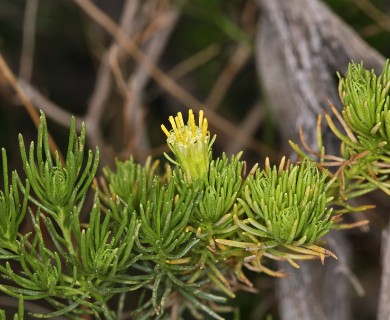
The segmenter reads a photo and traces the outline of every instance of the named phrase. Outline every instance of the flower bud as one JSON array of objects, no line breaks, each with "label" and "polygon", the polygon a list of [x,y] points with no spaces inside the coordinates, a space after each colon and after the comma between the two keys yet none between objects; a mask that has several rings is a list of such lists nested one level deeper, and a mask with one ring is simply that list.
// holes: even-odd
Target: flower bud
[{"label": "flower bud", "polygon": [[211,147],[216,137],[210,140],[210,133],[208,130],[208,124],[207,119],[204,117],[202,109],[199,113],[199,122],[197,126],[193,112],[190,108],[187,124],[185,124],[181,113],[180,111],[176,117],[170,116],[169,121],[172,126],[172,130],[168,131],[164,125],[160,125],[167,137],[167,144],[176,157],[176,160],[174,160],[166,154],[165,155],[171,162],[181,167],[188,182],[194,182],[200,179],[207,180],[207,176],[211,155]]}]

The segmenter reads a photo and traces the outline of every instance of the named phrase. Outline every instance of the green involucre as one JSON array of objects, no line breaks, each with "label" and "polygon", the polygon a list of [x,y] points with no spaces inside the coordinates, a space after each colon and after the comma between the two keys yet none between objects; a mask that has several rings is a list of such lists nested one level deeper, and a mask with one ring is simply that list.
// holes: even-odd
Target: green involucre
[{"label": "green involucre", "polygon": [[[348,126],[357,136],[364,149],[372,150],[378,148],[378,144],[383,142],[388,145],[390,138],[390,60],[387,60],[381,73],[378,77],[373,70],[370,71],[363,68],[363,63],[360,64],[350,63],[345,78],[340,78],[339,87],[339,94],[344,106],[342,113],[344,119]],[[390,146],[384,147],[388,150]],[[381,145],[381,148],[385,146]]]},{"label": "green involucre", "polygon": [[256,175],[248,177],[248,181],[243,196],[239,201],[249,219],[246,221],[250,224],[244,228],[246,232],[258,237],[263,241],[274,241],[278,244],[291,244],[308,245],[312,244],[326,234],[330,229],[332,225],[331,215],[332,209],[327,209],[326,182],[327,175],[319,171],[314,163],[304,160],[300,165],[292,165],[287,169],[278,171],[276,167],[265,172],[258,171]]},{"label": "green involucre", "polygon": [[207,225],[211,228],[215,228],[214,224],[218,222],[221,218],[231,210],[236,200],[237,195],[241,188],[244,180],[243,178],[244,162],[240,161],[241,153],[236,156],[231,156],[230,162],[225,153],[223,153],[221,158],[211,161],[206,184],[204,186],[205,191],[202,199],[193,217],[192,221],[195,227],[203,227]]},{"label": "green involucre", "polygon": [[[116,160],[116,170],[114,171],[107,167],[102,170],[109,184],[107,190],[105,190],[105,200],[113,196],[118,196],[127,203],[131,197],[132,204],[136,207],[141,203],[145,203],[151,188],[153,180],[156,176],[155,172],[158,166],[158,161],[151,162],[151,157],[147,159],[145,165],[137,164],[132,157],[129,160],[123,161]],[[99,195],[103,197],[103,194]]]},{"label": "green involucre", "polygon": [[55,159],[53,160],[50,150],[46,120],[44,114],[41,114],[38,130],[38,135],[35,158],[35,151],[34,142],[31,142],[28,156],[26,151],[22,135],[19,135],[19,140],[21,156],[24,170],[33,190],[35,194],[35,198],[34,203],[40,207],[45,211],[64,220],[69,221],[69,216],[63,217],[64,213],[70,211],[74,204],[79,204],[84,201],[85,194],[88,190],[98,168],[99,156],[98,148],[96,148],[95,155],[89,149],[87,162],[84,164],[86,129],[84,123],[79,137],[75,128],[75,120],[73,117],[71,122],[67,154],[64,165],[61,160],[57,151],[55,153]]}]

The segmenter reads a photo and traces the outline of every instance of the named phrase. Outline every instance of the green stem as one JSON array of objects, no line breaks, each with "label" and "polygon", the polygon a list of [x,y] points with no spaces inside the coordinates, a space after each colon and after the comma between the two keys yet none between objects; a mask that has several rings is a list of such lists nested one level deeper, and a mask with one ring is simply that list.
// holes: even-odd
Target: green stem
[{"label": "green stem", "polygon": [[68,244],[67,248],[70,254],[74,257],[76,257],[76,253],[74,247],[71,234],[71,231],[69,227],[65,225],[65,218],[66,214],[65,213],[64,208],[60,208],[58,218],[58,223],[61,230],[62,231],[65,242]]}]

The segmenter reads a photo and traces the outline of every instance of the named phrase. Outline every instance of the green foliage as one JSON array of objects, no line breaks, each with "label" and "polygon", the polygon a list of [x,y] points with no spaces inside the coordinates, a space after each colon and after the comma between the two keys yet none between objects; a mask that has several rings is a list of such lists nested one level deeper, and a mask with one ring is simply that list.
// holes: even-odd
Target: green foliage
[{"label": "green foliage", "polygon": [[[29,181],[26,182],[25,193],[24,198],[22,203],[19,195],[19,191],[17,183],[17,177],[16,173],[12,173],[12,181],[10,185],[8,182],[9,177],[6,152],[3,148],[2,151],[2,155],[3,175],[5,190],[0,192],[0,213],[1,217],[0,222],[0,250],[8,249],[16,254],[18,248],[17,241],[17,235],[20,225],[24,218],[27,207],[27,202],[29,191]],[[9,259],[5,251],[0,257],[4,259]]]},{"label": "green foliage", "polygon": [[374,71],[369,71],[364,69],[362,64],[350,64],[346,75],[344,79],[340,79],[339,90],[341,100],[345,106],[342,112],[343,118],[348,126],[357,137],[357,141],[352,141],[361,144],[361,151],[368,150],[372,151],[378,148],[384,149],[388,151],[389,146],[387,145],[390,138],[390,99],[389,95],[390,89],[390,63],[387,61],[381,74],[377,77]]},{"label": "green foliage", "polygon": [[24,170],[34,192],[36,197],[34,202],[40,207],[52,215],[60,219],[69,221],[69,216],[64,216],[65,213],[77,203],[82,205],[83,199],[96,172],[98,165],[99,153],[97,148],[95,158],[89,149],[87,163],[83,165],[84,155],[84,150],[86,130],[84,124],[81,131],[81,135],[78,137],[75,130],[75,120],[73,117],[71,123],[67,154],[65,164],[63,165],[57,150],[53,161],[50,151],[46,121],[42,113],[38,129],[36,160],[34,154],[34,142],[31,142],[28,158],[26,152],[22,135],[19,135],[19,141],[23,166]]},{"label": "green foliage", "polygon": [[[23,320],[24,318],[24,309],[23,305],[24,301],[23,302],[23,297],[21,297],[19,298],[18,309],[18,313],[14,315],[13,320]],[[4,320],[6,319],[6,315],[4,310],[0,309],[0,320]]]},{"label": "green foliage", "polygon": [[107,167],[102,170],[109,184],[108,185],[104,184],[101,186],[106,196],[99,194],[107,203],[111,196],[118,196],[126,202],[131,201],[132,205],[136,207],[142,202],[144,203],[149,193],[155,176],[155,172],[158,166],[158,162],[152,163],[149,157],[144,166],[135,163],[132,157],[128,160],[124,161],[116,161],[116,168],[115,172]]},{"label": "green foliage", "polygon": [[248,184],[245,189],[244,199],[239,199],[248,217],[247,221],[252,227],[242,223],[241,227],[251,235],[265,240],[265,246],[269,245],[268,243],[305,245],[314,243],[328,232],[333,224],[330,218],[333,209],[327,209],[327,203],[332,199],[327,199],[325,182],[328,175],[319,171],[314,164],[305,159],[301,165],[292,165],[285,170],[274,167],[266,172],[260,171],[248,178]]},{"label": "green foliage", "polygon": [[[341,114],[331,105],[332,110],[344,131],[343,133],[334,122],[329,114],[325,113],[325,118],[331,130],[341,140],[340,151],[340,156],[327,155],[322,142],[320,122],[318,128],[318,152],[311,150],[303,143],[306,152],[300,149],[298,145],[291,142],[292,147],[300,156],[319,157],[320,167],[338,167],[334,174],[328,173],[336,180],[329,191],[335,198],[333,203],[344,207],[339,213],[356,210],[350,207],[347,200],[369,193],[378,188],[390,196],[390,185],[387,180],[389,171],[389,149],[390,115],[389,111],[390,101],[389,95],[390,91],[390,62],[387,60],[379,77],[373,71],[365,70],[362,64],[351,63],[344,78],[340,77],[339,90],[340,98],[344,106]],[[364,210],[369,207],[364,206],[358,209]]]},{"label": "green foliage", "polygon": [[[346,133],[340,133],[329,115],[325,115],[328,124],[341,141],[340,157],[326,154],[319,127],[319,153],[307,148],[308,155],[295,144],[291,145],[303,158],[294,165],[283,158],[279,167],[271,167],[267,160],[264,168],[253,167],[248,174],[241,153],[228,158],[225,153],[213,160],[211,147],[213,142],[202,112],[197,126],[191,110],[186,126],[181,113],[170,119],[171,131],[162,126],[174,156],[165,155],[176,167],[165,166],[165,171],[160,173],[158,163],[148,159],[144,166],[131,159],[116,162],[116,169],[103,168],[103,178],[96,179],[99,152],[85,151],[85,125],[78,136],[75,129],[75,119],[71,122],[68,148],[65,161],[57,151],[51,153],[45,116],[41,114],[36,145],[32,142],[27,153],[23,137],[19,137],[22,162],[27,179],[24,184],[15,171],[9,176],[6,153],[2,150],[4,190],[0,192],[0,275],[6,282],[0,285],[0,291],[19,300],[19,310],[13,319],[23,319],[23,300],[46,301],[53,311],[47,314],[31,314],[38,318],[49,318],[63,315],[70,319],[79,319],[86,315],[98,319],[119,319],[126,313],[137,319],[167,319],[171,316],[184,318],[189,311],[196,319],[206,314],[215,319],[221,319],[221,304],[234,297],[238,288],[254,286],[244,274],[247,269],[275,276],[284,276],[268,267],[269,259],[288,262],[298,268],[297,261],[335,256],[331,251],[317,245],[330,230],[356,226],[342,223],[341,214],[369,207],[352,208],[348,200],[379,188],[389,193],[388,166],[389,61],[379,77],[363,69],[362,65],[351,64],[345,78],[340,78],[340,95],[345,106],[342,115],[332,108]],[[32,232],[22,235],[20,228],[28,210],[33,228]],[[95,192],[91,206],[85,200],[90,188]],[[333,174],[326,166],[337,166]],[[127,306],[132,300],[134,306],[129,311]],[[314,155],[319,158],[318,163],[309,157]],[[79,219],[82,215],[87,217],[85,222]]]}]

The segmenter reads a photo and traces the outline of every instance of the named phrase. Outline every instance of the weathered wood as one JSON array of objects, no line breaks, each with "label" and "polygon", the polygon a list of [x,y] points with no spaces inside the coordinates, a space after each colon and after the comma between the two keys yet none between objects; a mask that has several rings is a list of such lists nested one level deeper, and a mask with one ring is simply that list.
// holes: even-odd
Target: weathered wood
[{"label": "weathered wood", "polygon": [[377,320],[386,320],[390,319],[390,222],[388,228],[384,233],[382,239],[382,264],[383,266],[381,280],[381,286],[379,298],[378,311],[378,315]]},{"label": "weathered wood", "polygon": [[[365,66],[380,71],[385,59],[369,46],[349,27],[327,7],[318,0],[258,0],[262,16],[258,31],[256,56],[259,75],[266,95],[279,125],[283,141],[292,140],[298,142],[298,128],[302,127],[310,147],[316,148],[315,132],[317,115],[327,108],[327,97],[338,107],[341,107],[338,97],[336,72],[344,73],[350,61],[364,61]],[[291,275],[277,282],[281,317],[286,320],[349,319],[348,278],[338,271],[340,263],[327,259],[324,267],[318,262],[301,263],[301,269],[297,270],[286,266],[280,266]],[[342,233],[328,234],[328,245],[346,266],[348,260],[348,246],[343,245],[346,241]],[[337,142],[331,133],[324,130],[324,142],[329,152],[337,152]]]},{"label": "weathered wood", "polygon": [[[358,62],[364,61],[365,66],[379,71],[383,66],[384,58],[367,44],[349,27],[327,7],[318,0],[259,0],[262,12],[262,18],[259,28],[257,43],[257,58],[259,74],[266,94],[276,115],[284,138],[298,140],[297,130],[300,125],[307,134],[308,141],[311,146],[315,145],[315,138],[313,134],[316,123],[316,118],[323,108],[327,108],[327,97],[340,108],[337,90],[337,82],[336,72],[344,73],[351,59]],[[325,134],[326,138],[330,140],[330,136]]]},{"label": "weathered wood", "polygon": [[326,238],[327,242],[327,246],[338,258],[338,260],[330,259],[326,259],[323,267],[319,261],[305,261],[300,263],[300,269],[296,269],[288,265],[284,264],[279,265],[281,269],[288,274],[288,277],[278,280],[277,289],[280,313],[282,319],[347,319],[350,312],[350,307],[347,300],[337,300],[341,298],[346,299],[349,288],[346,279],[347,264],[350,256],[350,249],[342,234],[338,232],[332,232]]}]

